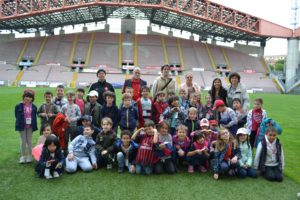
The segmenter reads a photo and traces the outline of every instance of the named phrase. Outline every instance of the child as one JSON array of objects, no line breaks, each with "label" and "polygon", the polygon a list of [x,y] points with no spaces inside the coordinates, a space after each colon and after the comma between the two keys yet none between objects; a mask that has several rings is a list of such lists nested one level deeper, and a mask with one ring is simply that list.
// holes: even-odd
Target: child
[{"label": "child", "polygon": [[128,169],[130,173],[135,173],[135,160],[137,152],[138,146],[132,139],[131,141],[131,134],[128,130],[124,130],[121,134],[121,139],[118,139],[115,146],[115,152],[117,156],[118,170],[119,173],[123,173],[124,172],[124,168]]},{"label": "child", "polygon": [[155,124],[159,124],[159,122],[163,121],[163,113],[168,106],[168,103],[164,102],[165,97],[165,93],[162,91],[160,91],[156,93],[156,100],[154,104],[153,103],[152,113],[152,117]]},{"label": "child", "polygon": [[51,135],[49,136],[48,136],[43,147],[41,156],[35,169],[35,170],[39,177],[45,177],[46,179],[57,178],[62,174],[64,161],[65,159],[62,151],[59,145],[58,139],[55,135]]},{"label": "child", "polygon": [[[21,156],[19,162],[19,163],[23,164],[24,163],[28,163],[32,162],[31,151],[32,153],[32,136],[33,132],[37,130],[37,107],[33,104],[34,100],[34,91],[30,90],[25,90],[22,96],[23,101],[15,106],[15,119],[16,117],[15,126],[15,131],[19,131],[20,135],[21,143]],[[26,157],[26,154],[26,146],[28,149],[28,153]]]},{"label": "child", "polygon": [[113,126],[112,128],[116,134],[117,132],[118,127],[119,115],[118,117],[119,110],[115,103],[115,99],[116,99],[115,93],[114,93],[110,91],[105,91],[103,95],[104,95],[104,102],[105,100],[103,107],[102,105],[101,114],[101,118],[108,117],[113,121]]},{"label": "child", "polygon": [[76,91],[76,96],[75,101],[74,103],[79,106],[81,113],[82,116],[84,113],[85,106],[86,102],[84,99],[85,90],[82,88],[78,88]]},{"label": "child", "polygon": [[[84,129],[86,127],[91,125],[91,116],[88,115],[84,115],[84,117],[83,115],[79,121],[79,126],[77,126],[76,137],[79,135],[83,135]],[[100,134],[100,129],[94,126],[94,133],[92,135],[93,140],[96,141],[96,136],[97,136],[99,132]]]},{"label": "child", "polygon": [[158,129],[158,133],[157,131],[154,135],[153,141],[156,147],[156,153],[159,160],[155,163],[154,168],[155,173],[159,174],[163,173],[164,169],[168,174],[174,174],[176,170],[175,171],[175,166],[171,157],[172,155],[173,146],[172,137],[170,133],[169,135],[169,125],[164,121],[159,124]]},{"label": "child", "polygon": [[51,128],[52,127],[54,119],[55,119],[56,115],[58,112],[58,110],[55,104],[51,102],[51,100],[53,96],[52,92],[48,91],[47,90],[44,94],[45,102],[39,108],[37,112],[38,115],[41,119],[41,126],[43,126],[45,124],[50,124]]},{"label": "child", "polygon": [[[137,103],[134,99],[133,101],[134,91],[135,90],[131,87],[126,87],[125,89],[125,93],[130,94],[131,98],[131,105],[135,107],[137,107]],[[120,107],[121,109],[123,106],[123,102],[121,102]]]},{"label": "child", "polygon": [[185,117],[185,116],[184,112],[180,109],[179,104],[179,100],[178,96],[173,96],[169,98],[169,107],[164,111],[163,116],[164,114],[164,119],[167,120],[168,124],[170,124],[170,131],[171,135],[175,135],[176,129],[176,127],[184,123]]},{"label": "child", "polygon": [[188,128],[187,132],[187,136],[191,139],[191,133],[195,131],[200,129],[200,127],[198,121],[197,122],[198,110],[194,107],[192,107],[188,109],[188,119],[185,120],[184,125]]},{"label": "child", "polygon": [[144,127],[139,129],[132,135],[131,139],[135,141],[135,142],[139,144],[138,150],[136,158],[136,173],[140,175],[143,171],[147,174],[145,175],[149,175],[152,173],[153,167],[155,161],[154,154],[154,148],[155,148],[153,140],[154,136],[154,134],[156,131],[154,128],[154,122],[150,120],[146,120]]},{"label": "child", "polygon": [[99,167],[101,166],[105,166],[106,164],[107,169],[112,169],[112,165],[114,156],[114,146],[117,138],[115,133],[112,129],[112,124],[113,126],[112,119],[106,117],[102,119],[101,123],[102,131],[97,135],[96,140],[96,148],[97,162]]},{"label": "child", "polygon": [[120,128],[123,132],[123,130],[129,130],[132,134],[137,126],[138,120],[138,113],[137,108],[132,105],[131,102],[132,101],[131,96],[130,94],[124,93],[122,97],[123,105],[124,106],[120,107],[119,112],[120,121],[119,122]]},{"label": "child", "polygon": [[247,114],[243,108],[241,104],[241,100],[238,98],[234,98],[232,102],[233,104],[233,110],[235,111],[237,118],[238,122],[237,126],[239,127],[237,128],[242,128],[246,124],[247,118]]},{"label": "child", "polygon": [[243,128],[239,128],[237,132],[237,145],[241,152],[241,156],[239,160],[238,161],[238,173],[239,177],[244,178],[248,176],[254,178],[256,178],[257,177],[256,172],[256,170],[252,168],[252,150],[250,145],[249,142],[247,129]]},{"label": "child", "polygon": [[199,168],[200,172],[205,173],[208,171],[208,159],[210,155],[209,150],[209,145],[207,141],[205,141],[205,135],[199,131],[196,131],[194,136],[193,139],[194,142],[192,143],[188,153],[187,152],[187,156],[189,161],[188,173],[192,173],[194,172],[194,168],[197,167]]},{"label": "child", "polygon": [[138,118],[139,128],[143,127],[144,123],[146,119],[152,119],[152,110],[153,102],[151,98],[149,98],[149,96],[150,88],[146,86],[143,86],[141,90],[142,96],[142,97],[137,100],[138,114]]},{"label": "child", "polygon": [[209,122],[206,118],[204,118],[200,121],[201,133],[203,133],[205,137],[205,141],[209,144],[209,146],[214,142],[217,140],[217,134],[214,134],[214,132],[208,128],[210,127]]},{"label": "child", "polygon": [[212,98],[211,98],[210,94],[207,94],[205,97],[206,103],[203,109],[203,117],[209,120],[215,119],[215,112],[213,110]]},{"label": "child", "polygon": [[189,107],[189,102],[187,98],[187,94],[185,89],[180,89],[179,92],[179,104],[182,110],[185,111],[186,115]]},{"label": "child", "polygon": [[237,118],[235,112],[230,108],[225,106],[225,103],[222,101],[224,100],[217,100],[215,101],[214,110],[217,110],[220,114],[220,118],[219,123],[221,127],[227,128],[230,132],[232,134],[235,136],[237,129]]},{"label": "child", "polygon": [[68,124],[68,120],[66,120],[66,116],[64,114],[60,113],[59,112],[56,116],[56,118],[54,119],[52,128],[54,133],[59,139],[60,147],[66,152],[68,147],[67,144],[68,140],[67,142],[65,139],[66,132],[69,126]]},{"label": "child", "polygon": [[77,170],[78,164],[84,172],[88,172],[94,170],[92,169],[97,169],[97,162],[95,154],[95,143],[91,137],[94,131],[92,124],[91,126],[84,127],[84,135],[80,135],[75,138],[69,145],[68,149],[69,153],[66,160],[66,171],[70,173],[73,173],[77,171]]},{"label": "child", "polygon": [[190,140],[188,136],[187,135],[188,128],[187,127],[183,125],[179,125],[177,128],[177,134],[173,136],[173,144],[176,149],[175,154],[175,160],[179,161],[177,162],[183,164],[183,162],[187,161],[187,157],[186,156],[190,146]]},{"label": "child", "polygon": [[221,128],[221,129],[218,135],[217,141],[215,147],[214,155],[213,168],[214,174],[213,178],[217,180],[219,179],[219,175],[228,172],[229,175],[233,175],[234,173],[235,168],[236,170],[238,160],[240,156],[240,150],[236,144],[235,145],[233,137],[231,134],[226,128]]},{"label": "child", "polygon": [[277,136],[278,134],[277,129],[274,127],[269,127],[266,132],[266,134],[259,144],[256,151],[256,154],[254,162],[254,168],[259,170],[267,180],[272,181],[277,181],[281,182],[283,180],[284,160],[284,155],[282,146]]},{"label": "child", "polygon": [[50,136],[52,131],[51,132],[51,128],[50,124],[43,124],[41,127],[40,133],[40,137],[39,137],[36,145],[44,144],[46,140],[47,137]]},{"label": "child", "polygon": [[97,102],[98,96],[98,92],[94,90],[91,90],[88,95],[89,101],[90,102],[85,105],[85,109],[84,114],[87,115],[91,116],[93,126],[100,128],[101,116],[101,112],[102,106]]},{"label": "child", "polygon": [[68,127],[65,133],[65,141],[66,145],[68,145],[69,137],[70,137],[72,141],[76,136],[77,122],[80,118],[81,116],[80,107],[79,109],[78,105],[74,104],[75,94],[72,90],[67,93],[67,97],[68,103],[61,108],[61,114],[62,112],[65,116],[65,121],[69,122],[68,123]]},{"label": "child", "polygon": [[56,98],[55,96],[52,100],[52,102],[56,105],[58,112],[60,112],[62,107],[67,104],[67,100],[68,99],[64,98],[64,86],[62,85],[58,85],[56,88]]},{"label": "child", "polygon": [[[250,144],[253,149],[254,147],[256,135],[261,124],[267,117],[267,114],[265,110],[263,109],[262,108],[263,100],[260,98],[258,98],[254,100],[253,105],[253,109],[249,111],[247,117],[247,121],[246,126],[249,133],[251,133],[250,136]],[[260,140],[256,143],[258,144],[260,141]],[[265,134],[264,132],[263,135]]]},{"label": "child", "polygon": [[203,107],[201,102],[200,95],[199,93],[193,93],[192,95],[191,93],[190,99],[189,108],[193,107],[197,109],[198,110],[198,114],[197,118],[198,120],[202,119],[203,115]]}]

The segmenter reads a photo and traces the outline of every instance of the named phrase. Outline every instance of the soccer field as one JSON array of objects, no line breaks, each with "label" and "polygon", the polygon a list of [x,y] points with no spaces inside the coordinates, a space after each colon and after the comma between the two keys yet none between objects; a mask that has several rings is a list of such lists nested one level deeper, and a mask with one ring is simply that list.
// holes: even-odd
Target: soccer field
[{"label": "soccer field", "polygon": [[[19,133],[15,131],[14,124],[14,108],[17,103],[21,101],[21,96],[24,88],[1,87],[0,90],[0,119],[1,123],[0,158],[0,199],[7,199],[11,200],[18,199],[81,199],[85,198],[94,199],[222,199],[241,199],[245,200],[264,199],[297,199],[296,195],[300,190],[300,156],[299,152],[300,144],[300,134],[298,133],[300,106],[299,107],[300,96],[292,95],[264,94],[250,94],[251,99],[258,97],[262,97],[264,101],[263,107],[267,110],[268,116],[276,120],[283,127],[283,134],[279,136],[285,153],[285,180],[281,183],[275,183],[267,181],[263,178],[253,179],[248,178],[243,180],[236,178],[221,177],[218,181],[213,180],[212,173],[204,174],[196,173],[192,174],[188,174],[185,169],[174,175],[152,175],[148,177],[144,176],[131,175],[127,173],[119,175],[116,170],[109,171],[102,169],[89,173],[79,172],[73,175],[65,174],[60,179],[48,180],[37,178],[34,173],[34,163],[22,165],[18,164],[19,156]],[[35,104],[39,106],[43,100],[43,92],[49,88],[35,88],[36,94]],[[35,131],[33,139],[33,144],[35,144],[39,133]],[[117,90],[117,103],[119,106],[120,100],[120,90]]]}]

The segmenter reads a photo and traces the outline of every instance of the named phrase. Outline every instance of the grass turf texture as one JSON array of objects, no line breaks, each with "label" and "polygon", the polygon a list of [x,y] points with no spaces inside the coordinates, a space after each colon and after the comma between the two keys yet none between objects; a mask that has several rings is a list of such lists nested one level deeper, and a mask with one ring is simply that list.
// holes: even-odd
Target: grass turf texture
[{"label": "grass turf texture", "polygon": [[[214,181],[212,177],[212,173],[205,174],[201,174],[197,172],[193,174],[188,174],[185,169],[175,175],[154,175],[147,177],[143,176],[131,175],[127,173],[119,175],[116,170],[110,171],[103,169],[88,173],[79,172],[73,175],[65,174],[60,179],[48,180],[37,178],[34,173],[34,163],[22,165],[18,164],[19,154],[19,134],[14,129],[14,107],[21,99],[21,95],[24,88],[14,88],[4,87],[0,89],[0,119],[1,123],[0,158],[0,199],[81,199],[85,198],[96,199],[183,199],[195,198],[198,199],[202,198],[209,199],[241,199],[245,200],[250,199],[297,199],[296,195],[300,190],[300,157],[297,151],[300,145],[300,136],[297,129],[299,121],[297,117],[300,110],[298,104],[300,96],[268,94],[250,94],[252,100],[257,97],[262,97],[264,100],[264,108],[268,111],[268,116],[279,122],[283,128],[283,133],[280,137],[284,149],[286,161],[285,174],[286,177],[282,183],[275,183],[267,181],[263,178],[253,179],[248,178],[243,180],[236,178],[221,177],[220,181]],[[36,95],[35,105],[39,106],[43,100],[43,92],[49,89],[35,87]],[[35,131],[33,139],[33,144],[35,144],[39,133]],[[117,90],[117,103],[120,104],[120,90]]]}]

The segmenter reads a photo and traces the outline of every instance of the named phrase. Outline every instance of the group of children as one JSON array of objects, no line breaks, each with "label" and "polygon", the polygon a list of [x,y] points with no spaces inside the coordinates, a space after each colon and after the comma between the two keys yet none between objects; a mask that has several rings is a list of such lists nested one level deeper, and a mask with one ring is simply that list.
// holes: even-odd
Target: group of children
[{"label": "group of children", "polygon": [[[89,91],[87,101],[83,99],[85,90],[77,89],[76,94],[72,91],[68,92],[65,100],[63,86],[57,86],[55,98],[50,92],[44,92],[45,102],[38,108],[33,104],[35,93],[31,90],[24,90],[23,101],[15,107],[16,123],[16,130],[20,132],[21,142],[21,154],[20,163],[32,162],[31,151],[38,162],[36,169],[37,174],[48,179],[59,177],[65,169],[69,174],[77,171],[78,165],[84,172],[103,167],[111,170],[115,164],[119,173],[127,171],[131,173],[142,174],[162,173],[175,174],[181,166],[186,166],[189,173],[199,172],[205,173],[212,169],[214,179],[219,179],[223,174],[234,175],[241,177],[257,177],[257,169],[269,180],[276,181],[282,181],[283,177],[284,157],[282,148],[277,135],[281,133],[281,127],[273,120],[267,118],[266,111],[262,109],[262,99],[255,99],[253,109],[248,112],[242,110],[239,99],[233,99],[233,108],[229,108],[222,100],[212,101],[209,95],[205,96],[206,104],[202,104],[200,94],[195,93],[187,97],[185,90],[179,90],[179,96],[158,92],[154,98],[150,97],[150,90],[147,86],[141,87],[141,98],[136,101],[132,101],[133,89],[128,86],[122,97],[122,104],[117,108],[115,94],[108,91],[103,94],[105,103],[101,105],[97,103],[98,91]],[[37,116],[41,118],[41,135],[37,146],[32,150],[31,138],[33,133],[37,128]],[[254,160],[252,154],[253,148],[257,148]],[[119,128],[121,130],[120,137],[116,137]],[[26,145],[30,153],[26,157]]]}]

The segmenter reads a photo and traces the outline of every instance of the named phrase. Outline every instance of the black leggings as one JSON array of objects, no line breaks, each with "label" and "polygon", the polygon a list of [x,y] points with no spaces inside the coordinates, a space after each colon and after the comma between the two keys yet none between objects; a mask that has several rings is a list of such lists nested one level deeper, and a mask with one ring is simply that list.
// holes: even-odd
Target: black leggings
[{"label": "black leggings", "polygon": [[176,171],[175,166],[171,158],[168,159],[167,159],[163,162],[164,161],[159,161],[159,162],[155,164],[154,168],[154,172],[157,174],[160,174],[164,172],[165,171],[169,174],[174,174]]},{"label": "black leggings", "polygon": [[264,176],[267,180],[272,181],[276,181],[281,182],[283,180],[283,176],[282,172],[279,168],[279,166],[276,166],[272,167],[266,166],[265,169]]},{"label": "black leggings", "polygon": [[253,149],[255,144],[256,134],[257,131],[251,131],[250,138],[250,144],[252,149]]}]

